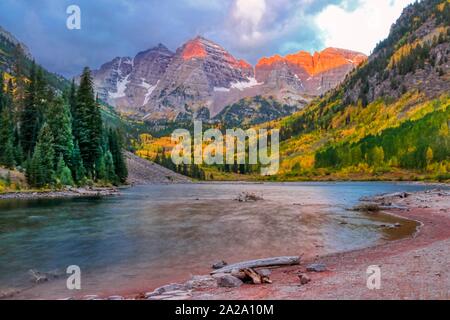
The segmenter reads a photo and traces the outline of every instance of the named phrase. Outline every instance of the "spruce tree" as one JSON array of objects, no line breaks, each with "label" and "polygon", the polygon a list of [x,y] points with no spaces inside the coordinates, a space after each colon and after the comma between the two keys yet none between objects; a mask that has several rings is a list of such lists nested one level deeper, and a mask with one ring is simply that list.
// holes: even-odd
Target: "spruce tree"
[{"label": "spruce tree", "polygon": [[81,184],[83,180],[84,180],[86,176],[86,172],[84,166],[79,147],[78,142],[75,142],[75,143],[72,156],[71,164],[71,168],[74,180],[77,184]]},{"label": "spruce tree", "polygon": [[70,186],[74,185],[74,184],[71,171],[67,166],[64,160],[64,155],[60,154],[57,166],[56,174],[57,178],[58,181],[61,186]]},{"label": "spruce tree", "polygon": [[128,172],[126,163],[124,158],[123,149],[123,144],[120,136],[117,131],[110,129],[109,134],[109,147],[112,157],[115,169],[115,174],[118,178],[121,183],[125,183],[128,176]]},{"label": "spruce tree", "polygon": [[101,154],[102,122],[100,110],[95,98],[91,74],[89,68],[85,68],[81,77],[80,84],[77,94],[76,107],[73,115],[75,128],[74,131],[76,135],[85,167],[91,176],[94,176],[94,169],[96,161]]},{"label": "spruce tree", "polygon": [[104,155],[102,155],[97,159],[96,164],[96,176],[98,180],[100,180],[107,181],[108,179],[107,172],[106,174],[105,160]]},{"label": "spruce tree", "polygon": [[40,132],[33,157],[29,168],[31,172],[28,175],[30,178],[29,184],[36,187],[42,187],[54,184],[54,163],[55,155],[53,147],[54,142],[52,133],[49,126],[45,123],[42,127]]},{"label": "spruce tree", "polygon": [[30,80],[26,88],[25,92],[25,96],[23,108],[22,112],[20,116],[20,137],[21,143],[23,150],[27,155],[33,153],[34,146],[36,145],[36,141],[39,128],[39,120],[38,99],[36,85],[37,85],[36,66],[34,61],[31,70],[29,80]]},{"label": "spruce tree", "polygon": [[117,184],[118,182],[118,178],[116,174],[115,168],[113,160],[113,157],[110,151],[107,151],[105,155],[105,161],[104,159],[105,167],[106,179],[114,184]]},{"label": "spruce tree", "polygon": [[78,136],[76,131],[75,131],[78,127],[76,123],[74,122],[80,117],[76,115],[77,111],[77,91],[76,87],[75,82],[73,79],[72,81],[70,90],[67,95],[67,101],[69,105],[72,119],[72,128],[73,134],[76,138]]},{"label": "spruce tree", "polygon": [[56,97],[50,104],[46,115],[47,121],[54,138],[54,148],[55,154],[62,154],[65,163],[68,164],[72,160],[73,148],[72,126],[70,112],[69,107],[61,97]]},{"label": "spruce tree", "polygon": [[8,168],[13,169],[15,165],[14,149],[13,140],[13,130],[12,117],[9,108],[4,107],[2,112],[0,116],[0,164],[5,166]]}]

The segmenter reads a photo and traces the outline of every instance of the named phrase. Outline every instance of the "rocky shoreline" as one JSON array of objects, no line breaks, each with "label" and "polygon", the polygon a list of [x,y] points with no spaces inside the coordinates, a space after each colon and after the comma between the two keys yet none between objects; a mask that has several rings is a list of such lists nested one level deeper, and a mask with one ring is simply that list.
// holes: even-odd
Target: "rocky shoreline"
[{"label": "rocky shoreline", "polygon": [[117,188],[84,187],[86,188],[67,188],[63,190],[39,191],[35,191],[13,192],[0,194],[0,200],[15,200],[13,199],[22,200],[49,199],[71,198],[90,197],[96,197],[113,196],[121,194]]}]

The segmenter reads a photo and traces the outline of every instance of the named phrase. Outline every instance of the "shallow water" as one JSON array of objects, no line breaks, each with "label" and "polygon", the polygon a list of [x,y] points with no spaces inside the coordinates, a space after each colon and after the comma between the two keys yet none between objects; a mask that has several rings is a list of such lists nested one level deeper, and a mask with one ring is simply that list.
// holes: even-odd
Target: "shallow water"
[{"label": "shallow water", "polygon": [[[403,227],[393,230],[381,227],[382,224],[393,224],[400,219],[380,214],[371,215],[345,210],[355,205],[361,197],[387,192],[424,190],[431,187],[421,185],[388,183],[318,183],[218,184],[154,185],[124,189],[121,196],[98,199],[79,199],[22,201],[10,200],[0,201],[0,292],[20,291],[14,298],[59,298],[89,294],[108,294],[147,291],[160,285],[185,279],[191,275],[208,273],[211,263],[222,259],[231,262],[274,256],[306,254],[312,256],[367,247],[383,241],[396,239],[410,235],[416,228],[416,222],[401,221]],[[79,265],[82,271],[82,291],[67,291],[65,270],[70,265]],[[58,279],[39,285],[32,285],[28,272],[30,269],[61,274]],[[264,200],[244,203],[235,200],[242,191],[253,192],[262,196]]]}]

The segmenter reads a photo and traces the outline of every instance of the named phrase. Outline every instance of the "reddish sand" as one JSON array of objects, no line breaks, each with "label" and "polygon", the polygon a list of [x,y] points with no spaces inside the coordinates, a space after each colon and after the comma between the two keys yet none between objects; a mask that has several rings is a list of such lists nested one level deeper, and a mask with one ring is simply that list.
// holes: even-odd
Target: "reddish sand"
[{"label": "reddish sand", "polygon": [[[193,299],[379,299],[450,299],[450,192],[433,191],[418,193],[405,198],[393,197],[376,200],[381,203],[391,202],[400,206],[407,206],[408,210],[392,209],[388,212],[409,219],[420,221],[422,225],[419,232],[412,238],[401,240],[370,248],[317,258],[313,261],[303,261],[300,266],[275,269],[271,275],[272,285],[244,285],[237,289],[228,289],[222,288],[198,290],[191,293]],[[369,290],[366,285],[367,279],[367,268],[372,265],[377,265],[381,267],[381,288],[377,290]],[[325,263],[329,271],[322,273],[315,273],[305,272],[306,265],[313,262]],[[312,281],[306,285],[300,285],[298,276],[299,272],[307,274]]]}]

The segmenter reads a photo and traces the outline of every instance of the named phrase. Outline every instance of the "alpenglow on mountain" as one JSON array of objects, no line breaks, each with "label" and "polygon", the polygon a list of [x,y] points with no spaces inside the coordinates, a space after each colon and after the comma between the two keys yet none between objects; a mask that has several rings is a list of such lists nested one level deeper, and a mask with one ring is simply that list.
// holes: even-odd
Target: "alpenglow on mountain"
[{"label": "alpenglow on mountain", "polygon": [[118,111],[144,120],[174,120],[189,117],[213,118],[219,114],[224,108],[245,98],[260,96],[274,98],[284,105],[302,107],[310,101],[312,97],[320,95],[335,87],[342,82],[347,74],[367,59],[364,54],[343,49],[329,48],[313,55],[303,51],[283,57],[277,56],[261,59],[254,68],[248,62],[236,58],[219,45],[202,37],[195,37],[173,52],[161,44],[154,48],[137,54],[135,58],[125,57],[118,57],[106,63],[93,72],[95,88],[101,99],[116,107]]}]

